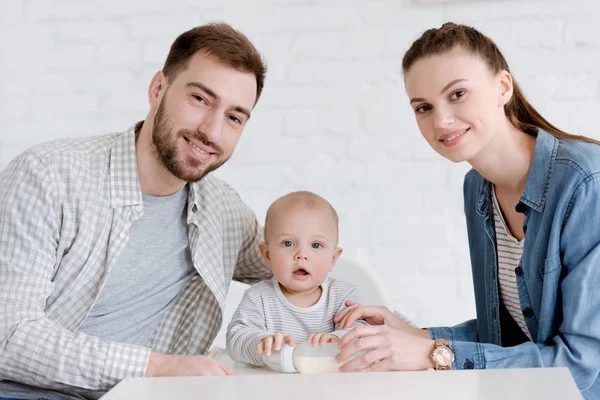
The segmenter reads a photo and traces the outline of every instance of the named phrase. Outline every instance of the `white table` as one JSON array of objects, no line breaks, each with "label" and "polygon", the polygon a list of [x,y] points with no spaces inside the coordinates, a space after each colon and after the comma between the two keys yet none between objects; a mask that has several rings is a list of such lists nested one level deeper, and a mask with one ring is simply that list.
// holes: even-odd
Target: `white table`
[{"label": "white table", "polygon": [[251,368],[239,369],[238,376],[211,377],[137,378],[126,379],[104,396],[102,400],[142,399],[146,400],[171,399],[211,399],[310,400],[325,399],[329,400],[370,399],[469,400],[477,399],[494,400],[518,400],[523,399],[566,400],[582,398],[567,368],[486,370],[361,373],[343,373],[312,375],[271,373],[265,369]]}]

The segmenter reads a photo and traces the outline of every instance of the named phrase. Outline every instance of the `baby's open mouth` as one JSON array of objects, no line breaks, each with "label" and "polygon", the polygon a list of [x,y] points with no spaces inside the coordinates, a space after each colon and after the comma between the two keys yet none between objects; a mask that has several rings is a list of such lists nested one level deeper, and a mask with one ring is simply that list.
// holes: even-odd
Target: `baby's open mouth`
[{"label": "baby's open mouth", "polygon": [[301,268],[299,269],[294,271],[293,273],[296,275],[309,275],[308,271],[304,270],[306,269]]}]

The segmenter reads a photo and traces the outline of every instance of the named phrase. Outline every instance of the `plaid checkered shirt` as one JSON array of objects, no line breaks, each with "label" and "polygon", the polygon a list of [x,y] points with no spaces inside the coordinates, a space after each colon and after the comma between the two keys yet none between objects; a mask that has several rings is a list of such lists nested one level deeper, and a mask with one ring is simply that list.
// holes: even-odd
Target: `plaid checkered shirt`
[{"label": "plaid checkered shirt", "polygon": [[102,340],[78,331],[97,298],[112,267],[126,245],[132,222],[143,215],[143,203],[136,162],[135,131],[133,126],[126,132],[87,138],[63,139],[35,146],[13,160],[0,175],[0,378],[45,388],[99,391],[108,390],[124,378],[144,376],[151,351],[175,354],[205,354],[221,326],[225,299],[232,279],[250,283],[270,278],[272,273],[264,264],[257,247],[264,234],[253,213],[230,186],[210,175],[190,186],[188,202],[188,238],[194,266],[198,273],[190,279],[152,336],[149,347]]}]

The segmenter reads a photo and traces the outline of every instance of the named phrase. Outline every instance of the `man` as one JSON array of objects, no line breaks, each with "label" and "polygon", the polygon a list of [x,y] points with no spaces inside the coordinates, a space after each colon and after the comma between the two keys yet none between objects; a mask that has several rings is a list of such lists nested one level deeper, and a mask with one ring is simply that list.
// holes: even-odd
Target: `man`
[{"label": "man", "polygon": [[37,146],[18,156],[0,175],[0,379],[55,390],[99,395],[126,377],[234,374],[233,370],[204,356],[222,323],[222,311],[231,279],[248,282],[271,278],[257,249],[263,232],[251,210],[244,204],[234,190],[209,174],[229,159],[261,93],[267,68],[249,39],[226,24],[209,24],[185,32],[174,41],[163,69],[154,76],[147,91],[151,110],[146,118],[124,133],[87,138],[60,140]]}]

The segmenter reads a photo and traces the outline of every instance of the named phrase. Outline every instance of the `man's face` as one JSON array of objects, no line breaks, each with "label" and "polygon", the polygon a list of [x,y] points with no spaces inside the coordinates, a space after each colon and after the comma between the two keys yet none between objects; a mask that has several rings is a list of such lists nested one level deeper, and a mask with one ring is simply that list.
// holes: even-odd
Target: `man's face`
[{"label": "man's face", "polygon": [[230,157],[250,116],[251,111],[256,99],[256,77],[251,73],[244,73],[225,65],[215,58],[204,53],[198,53],[190,59],[187,69],[181,71],[166,86],[155,115],[152,136],[153,146],[159,160],[176,177],[187,182],[195,182],[224,164]]}]

